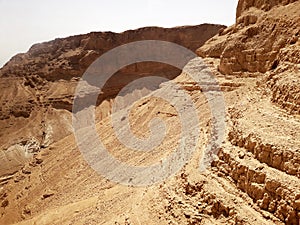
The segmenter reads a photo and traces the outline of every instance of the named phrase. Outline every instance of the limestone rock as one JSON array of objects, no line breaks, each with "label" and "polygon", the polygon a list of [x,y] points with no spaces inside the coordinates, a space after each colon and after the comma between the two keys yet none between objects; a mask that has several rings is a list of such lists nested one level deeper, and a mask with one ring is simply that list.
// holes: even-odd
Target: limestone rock
[{"label": "limestone rock", "polygon": [[[297,43],[299,32],[299,26],[298,13],[300,9],[299,1],[246,1],[239,1],[236,24],[226,29],[220,34],[211,39],[203,46],[197,50],[198,55],[205,57],[215,57],[220,59],[219,71],[224,74],[239,74],[242,72],[257,72],[264,73],[275,68],[279,62],[282,63],[285,61],[298,58],[294,57],[287,57],[284,59],[279,53],[290,47],[293,42],[293,50],[287,52],[291,53],[299,50],[294,44]],[[278,14],[285,15],[279,18]],[[262,9],[268,12],[261,12]],[[284,56],[289,54],[280,54]]]},{"label": "limestone rock", "polygon": [[[96,32],[64,38],[59,38],[52,41],[36,44],[31,47],[27,53],[17,54],[0,69],[0,146],[4,150],[0,152],[0,176],[17,171],[22,168],[25,162],[23,148],[27,156],[34,154],[73,132],[71,114],[75,90],[80,78],[91,63],[101,55],[113,48],[130,42],[144,40],[159,40],[173,42],[194,51],[206,41],[218,32],[222,25],[202,24],[204,25],[171,28],[149,27],[126,31],[122,33],[104,32]],[[125,67],[116,73],[107,83],[97,101],[97,111],[99,121],[110,114],[113,99],[124,86],[139,77],[154,75],[172,79],[179,75],[181,71],[169,65],[158,63],[145,62]],[[18,150],[12,150],[12,146],[17,146]]]}]

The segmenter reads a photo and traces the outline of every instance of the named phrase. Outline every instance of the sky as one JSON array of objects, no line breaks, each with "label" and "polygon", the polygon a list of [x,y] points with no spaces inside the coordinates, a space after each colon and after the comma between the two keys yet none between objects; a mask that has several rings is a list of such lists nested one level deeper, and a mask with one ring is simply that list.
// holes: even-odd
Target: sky
[{"label": "sky", "polygon": [[151,26],[172,27],[186,25],[196,25],[204,23],[211,23],[227,25],[228,26],[234,24],[236,8],[238,0],[131,0],[36,0],[0,0],[0,67],[16,54],[27,51],[33,44],[78,34],[88,33],[92,31],[106,31],[121,32],[130,29],[135,29],[140,27]]}]

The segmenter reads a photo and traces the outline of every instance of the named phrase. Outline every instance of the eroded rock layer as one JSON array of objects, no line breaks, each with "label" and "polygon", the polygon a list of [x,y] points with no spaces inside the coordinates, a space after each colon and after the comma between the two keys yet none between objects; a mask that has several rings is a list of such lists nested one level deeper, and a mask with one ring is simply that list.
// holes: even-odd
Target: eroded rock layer
[{"label": "eroded rock layer", "polygon": [[[27,142],[34,142],[37,147],[36,152],[63,138],[72,132],[71,115],[75,89],[79,80],[90,64],[107,51],[121,45],[135,41],[148,40],[157,40],[173,42],[194,51],[206,41],[217,33],[219,29],[225,26],[205,24],[197,26],[188,26],[167,29],[158,27],[149,27],[117,33],[109,32],[95,32],[70,37],[33,45],[28,52],[16,55],[0,69],[0,88],[1,92],[0,101],[0,148],[1,146],[0,157],[1,164],[0,175],[9,176],[20,168],[26,160]],[[112,101],[122,88],[132,81],[145,76],[159,76],[169,79],[173,79],[181,73],[180,69],[161,63],[143,62],[124,67],[107,81],[97,102],[97,120],[100,120],[110,114]],[[159,84],[153,85],[150,90],[157,89]],[[15,155],[19,157],[10,157]]]},{"label": "eroded rock layer", "polygon": [[[206,88],[200,87],[187,73],[183,72],[173,80],[192,98],[200,122],[189,127],[199,126],[199,136],[195,153],[189,161],[178,173],[161,183],[145,187],[125,186],[111,181],[94,171],[84,159],[79,150],[73,134],[48,144],[49,132],[42,133],[42,128],[23,123],[22,128],[27,129],[28,137],[39,131],[44,140],[43,149],[39,150],[36,139],[15,143],[14,148],[22,148],[24,152],[35,152],[34,157],[13,176],[2,177],[3,186],[0,190],[0,223],[7,224],[183,224],[217,224],[248,225],[283,224],[300,225],[300,90],[299,53],[300,1],[290,1],[240,0],[237,9],[237,23],[231,27],[222,29],[202,46],[193,45],[192,50],[198,48],[197,53],[204,58],[205,64],[192,61],[187,65],[186,71],[209,69],[218,81],[226,106],[226,136],[219,149],[212,149],[217,152],[212,164],[204,172],[199,170],[199,163],[211,138],[215,135],[211,126],[216,122],[211,116],[210,107],[204,91],[218,92],[216,85],[205,82]],[[138,166],[162,162],[165,157],[172,153],[179,143],[182,121],[173,104],[185,102],[178,93],[174,96],[172,104],[152,96],[156,94],[168,95],[170,89],[164,84],[147,96],[133,103],[128,117],[132,133],[138,137],[146,138],[151,135],[149,123],[154,118],[159,118],[165,122],[166,130],[162,143],[150,152],[132,151],[118,139],[111,123],[111,118],[103,116],[101,120],[96,126],[101,141],[112,156],[125,163]],[[15,106],[13,118],[30,118],[35,111],[30,112],[30,103],[35,100],[37,91],[41,92],[45,86],[50,96],[57,96],[57,87],[69,94],[69,87],[76,84],[76,79],[55,81],[36,74],[31,88],[24,88],[24,79],[18,71],[15,76],[7,75],[9,66],[2,71],[2,80],[9,79],[13,84],[6,87],[3,80],[2,86],[14,90],[15,95],[30,101],[19,100],[23,108],[17,108],[18,104],[7,105],[3,111],[3,121],[13,117],[7,110]],[[62,110],[45,110],[44,124],[60,120],[60,125],[64,122]],[[82,65],[75,56],[73,63],[77,62],[70,77],[77,77]],[[88,50],[96,48],[97,42],[85,41],[75,46],[88,46]],[[64,104],[72,105],[71,96],[64,94],[64,103],[58,102],[59,108]],[[72,37],[64,40],[66,45],[74,46]],[[114,100],[112,96],[101,103],[107,105]],[[1,97],[12,100],[10,95],[6,93]],[[53,60],[55,67],[59,58],[58,54]],[[84,138],[89,138],[88,132],[82,132]],[[7,127],[1,132],[9,131],[9,126],[4,123]],[[15,62],[11,61],[11,68],[16,67]],[[56,130],[51,137],[59,135]],[[90,139],[91,145],[95,143],[95,139]],[[51,81],[51,86],[42,85]],[[105,112],[98,110],[98,116]],[[119,39],[107,40],[112,43]],[[35,66],[33,72],[40,70]],[[147,63],[141,67],[147,68]],[[141,177],[142,180],[150,177]]]}]

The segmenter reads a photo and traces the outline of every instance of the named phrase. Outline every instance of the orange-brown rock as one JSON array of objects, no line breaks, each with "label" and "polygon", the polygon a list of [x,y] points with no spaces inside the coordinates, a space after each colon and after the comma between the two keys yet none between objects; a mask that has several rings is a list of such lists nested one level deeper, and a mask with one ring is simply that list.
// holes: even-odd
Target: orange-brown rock
[{"label": "orange-brown rock", "polygon": [[270,1],[266,0],[240,0],[238,3],[237,10],[236,14],[237,18],[241,16],[244,12],[248,10],[252,7],[263,10],[264,11],[268,11],[275,7],[287,5],[293,2],[295,2],[298,0],[274,0]]},{"label": "orange-brown rock", "polygon": [[[1,164],[0,175],[10,175],[22,167],[26,159],[27,143],[33,141],[40,148],[44,148],[61,139],[72,132],[71,121],[71,114],[75,88],[80,78],[91,63],[104,53],[120,45],[141,40],[162,40],[176,43],[194,51],[217,32],[225,26],[218,25],[204,24],[202,25],[171,28],[149,27],[126,31],[122,33],[104,32],[94,32],[87,34],[58,39],[43,43],[33,45],[28,52],[16,55],[0,69],[0,129],[0,144],[2,151],[0,151],[0,160]],[[97,119],[101,119],[110,114],[110,106],[113,98],[124,86],[139,77],[155,75],[172,79],[180,74],[180,70],[171,66],[159,63],[144,62],[127,66],[115,74],[106,84],[98,101],[99,106],[97,110]]]},{"label": "orange-brown rock", "polygon": [[[292,45],[297,48],[297,43],[300,30],[299,29],[300,20],[299,19],[299,1],[289,4],[288,1],[277,1],[284,3],[283,6],[275,1],[240,1],[238,8],[244,9],[238,12],[237,21],[235,25],[227,28],[217,36],[209,40],[206,45],[197,50],[198,54],[203,57],[211,57],[220,58],[220,62],[219,69],[222,74],[230,74],[244,72],[257,72],[264,73],[278,66],[277,64],[285,60],[280,58],[280,52]],[[260,9],[265,7],[270,8],[266,13]],[[276,7],[271,7],[270,3],[276,5]]]},{"label": "orange-brown rock", "polygon": [[[7,133],[16,138],[24,136],[28,138],[10,145],[11,153],[20,152],[34,153],[34,157],[25,163],[21,154],[7,154],[3,157],[7,162],[13,158],[19,159],[13,166],[22,168],[12,175],[3,176],[0,181],[0,224],[175,224],[284,225],[300,225],[300,123],[299,22],[300,1],[276,0],[239,0],[236,25],[222,29],[202,46],[191,43],[193,32],[187,39],[186,46],[200,47],[197,51],[218,81],[226,106],[226,136],[218,150],[211,165],[204,172],[199,170],[199,163],[211,138],[216,138],[211,125],[217,120],[211,117],[211,110],[202,88],[184,72],[178,76],[172,73],[174,80],[192,98],[199,121],[199,137],[194,155],[178,173],[161,183],[145,187],[126,186],[110,181],[92,169],[79,151],[74,135],[66,135],[65,129],[69,129],[68,107],[72,105],[72,93],[82,68],[86,67],[96,55],[101,41],[97,38],[104,34],[91,34],[93,38],[74,44],[75,37],[57,40],[65,46],[76,46],[56,55],[54,49],[51,67],[56,70],[52,73],[48,72],[45,62],[39,64],[41,54],[48,57],[48,43],[32,48],[33,57],[27,54],[15,58],[2,70],[1,87],[6,90],[0,98],[4,102],[1,116],[3,120],[1,137],[7,137]],[[124,163],[140,166],[160,162],[178,146],[183,122],[173,105],[152,95],[159,93],[168,95],[169,91],[164,84],[146,97],[134,102],[130,110],[130,128],[137,137],[146,137],[150,135],[149,124],[152,119],[157,117],[165,122],[166,133],[161,145],[149,152],[132,151],[119,140],[107,115],[115,93],[126,81],[116,79],[110,85],[117,84],[112,92],[110,86],[95,113],[102,119],[96,125],[99,138],[110,154]],[[137,64],[137,69],[125,68],[120,74],[130,71],[137,75],[143,69],[153,69],[151,64]],[[192,60],[186,67],[187,70],[203,70],[204,64]],[[26,80],[22,74],[23,63],[31,74],[40,71]],[[32,102],[44,103],[37,109],[45,109],[42,116],[35,108],[31,108]],[[153,30],[158,28],[147,28],[123,33],[130,34]],[[76,47],[90,51],[81,56]],[[114,44],[119,38],[107,40],[107,45]],[[173,104],[184,100],[174,95]],[[174,72],[172,68],[159,66],[164,71]],[[213,86],[209,90],[215,93],[219,89]],[[9,68],[14,68],[16,76],[9,72]],[[95,139],[89,138],[91,145],[95,143]],[[85,139],[89,134],[82,132]],[[108,32],[105,37],[113,37]],[[18,97],[12,99],[12,93]]]}]

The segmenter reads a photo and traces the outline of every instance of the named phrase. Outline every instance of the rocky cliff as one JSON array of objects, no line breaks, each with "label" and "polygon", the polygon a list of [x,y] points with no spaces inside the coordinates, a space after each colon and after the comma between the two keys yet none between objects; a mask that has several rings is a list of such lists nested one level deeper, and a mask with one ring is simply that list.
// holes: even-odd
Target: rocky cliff
[{"label": "rocky cliff", "polygon": [[[157,27],[149,27],[117,33],[109,32],[95,32],[70,37],[33,45],[28,52],[16,55],[0,69],[0,87],[1,93],[0,100],[1,104],[0,109],[0,157],[1,161],[0,176],[4,176],[4,181],[20,168],[27,159],[26,155],[30,155],[65,137],[72,132],[71,121],[71,113],[75,89],[80,78],[91,63],[104,53],[118,46],[135,41],[146,40],[160,40],[174,42],[194,51],[206,41],[217,33],[224,26],[218,25],[202,24],[204,25],[180,27],[168,29]],[[162,63],[143,62],[131,65],[122,69],[109,79],[98,99],[97,118],[100,120],[110,114],[110,108],[111,102],[117,93],[127,84],[139,77],[154,75],[172,79],[182,72],[178,69]]]},{"label": "rocky cliff", "polygon": [[269,74],[266,82],[272,90],[272,101],[287,110],[299,114],[300,99],[297,93],[299,93],[299,75],[299,36],[300,34],[299,1],[240,1],[238,7],[237,20],[236,24],[221,31],[218,37],[213,38],[206,43],[207,44],[197,50],[198,54],[203,57],[213,57],[219,59],[218,67],[219,71],[223,74],[244,76],[248,73],[256,74],[258,76],[263,73]]},{"label": "rocky cliff", "polygon": [[237,8],[236,17],[238,18],[244,13],[251,8],[254,8],[259,9],[264,11],[268,11],[275,7],[277,7],[284,6],[297,1],[298,0],[274,0],[270,1],[266,0],[242,0],[244,1],[239,1],[238,4]]},{"label": "rocky cliff", "polygon": [[[204,58],[206,65],[217,79],[226,103],[226,136],[211,166],[204,172],[199,171],[199,162],[213,134],[211,130],[213,121],[204,90],[198,86],[184,71],[178,76],[172,75],[175,82],[181,86],[192,99],[200,119],[197,149],[191,160],[175,175],[163,182],[149,187],[138,187],[126,186],[112,182],[95,172],[85,161],[78,148],[73,135],[54,141],[50,145],[46,145],[12,177],[3,178],[4,185],[0,190],[0,224],[141,224],[251,224],[280,224],[299,225],[300,216],[300,111],[299,33],[300,21],[299,15],[300,1],[288,1],[240,0],[237,9],[237,21],[233,26],[222,29],[202,46],[188,45],[192,50],[198,48],[197,53]],[[149,95],[133,104],[129,115],[132,132],[140,137],[148,137],[150,119],[158,117],[166,122],[167,128],[166,137],[161,144],[151,152],[144,153],[133,151],[120,143],[111,125],[111,117],[103,117],[96,127],[99,133],[99,137],[112,155],[121,161],[133,165],[147,165],[161,160],[177,147],[182,126],[178,113],[173,105]],[[69,87],[76,84],[76,79],[72,78],[65,81],[57,70],[51,76],[39,75],[36,71],[48,71],[46,63],[39,67],[34,62],[28,66],[28,70],[35,74],[29,82],[21,74],[22,68],[14,75],[7,69],[26,64],[31,56],[22,56],[14,58],[2,71],[2,79],[10,79],[11,85],[5,86],[7,91],[12,87],[16,96],[21,96],[20,105],[31,104],[30,98],[34,98],[45,89],[53,95],[57,95],[57,89],[70,93]],[[54,108],[53,100],[44,100],[49,96],[44,94],[41,101],[47,102],[53,109],[46,112],[47,117],[42,117],[44,121],[61,121],[63,117],[54,113],[62,111]],[[15,148],[26,146],[27,151],[35,151],[35,141],[20,142]],[[41,129],[29,124],[20,122],[23,129],[27,129],[28,136]],[[192,61],[186,66],[186,70],[203,70],[203,64]],[[54,68],[69,68],[70,63],[59,64],[60,58],[57,56],[52,59]],[[167,95],[169,90],[162,84],[153,94]],[[70,69],[75,77],[83,64],[78,63]],[[8,118],[25,118],[26,114],[21,110]],[[9,103],[14,100],[9,92],[5,92],[2,97]],[[173,104],[184,101],[176,95]],[[3,133],[10,132],[7,122]],[[64,45],[73,45],[69,37]],[[198,39],[190,36],[186,43]],[[65,94],[64,98],[68,101],[72,98]],[[75,54],[70,51],[62,54]],[[85,40],[81,46],[87,46]],[[64,56],[67,62],[71,58]],[[52,76],[62,80],[56,81]],[[57,130],[51,137],[57,135]]]}]

